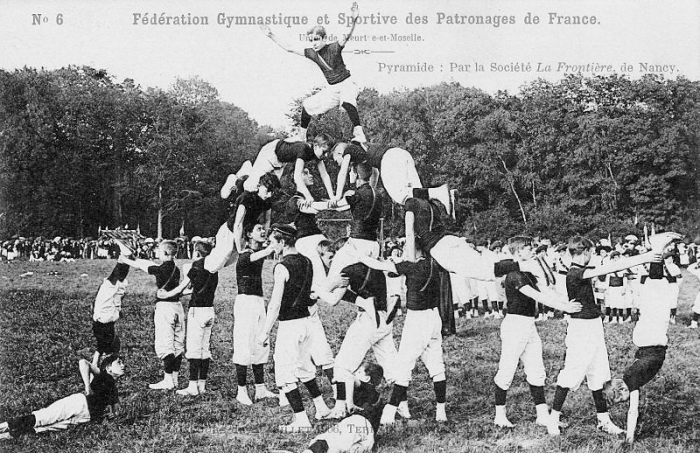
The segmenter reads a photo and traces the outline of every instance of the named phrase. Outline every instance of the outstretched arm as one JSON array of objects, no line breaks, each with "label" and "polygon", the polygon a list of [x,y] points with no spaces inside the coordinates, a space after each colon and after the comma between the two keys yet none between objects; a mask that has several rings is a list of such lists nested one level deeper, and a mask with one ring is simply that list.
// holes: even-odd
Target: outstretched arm
[{"label": "outstretched arm", "polygon": [[304,199],[299,199],[297,202],[297,207],[301,213],[307,214],[311,214],[315,215],[324,210],[329,209],[329,202],[319,201],[315,201],[311,203],[307,203]]},{"label": "outstretched arm", "polygon": [[188,276],[190,270],[192,266],[191,262],[183,265],[183,271],[184,277],[181,283],[176,287],[171,290],[167,291],[162,288],[157,291],[156,296],[160,299],[167,299],[179,295],[189,286],[191,282]]},{"label": "outstretched arm", "polygon": [[667,232],[650,236],[649,241],[652,251],[638,256],[617,260],[595,269],[587,270],[583,273],[583,278],[587,279],[633,267],[637,265],[643,264],[651,262],[661,261],[663,252],[670,243],[681,238],[680,234],[672,232]]},{"label": "outstretched arm", "polygon": [[639,390],[635,390],[630,393],[629,402],[629,407],[627,416],[626,439],[628,443],[632,443],[634,441],[634,437],[638,419],[638,414],[639,400],[640,394]]},{"label": "outstretched arm", "polygon": [[82,381],[84,385],[86,395],[91,395],[90,381],[91,373],[96,375],[100,373],[99,367],[93,365],[84,359],[79,359],[79,369]]},{"label": "outstretched arm", "polygon": [[274,268],[274,284],[267,311],[267,314],[263,330],[258,337],[258,343],[262,345],[267,344],[270,332],[279,315],[281,304],[286,282],[289,278],[289,272],[283,265],[279,264]]},{"label": "outstretched arm", "polygon": [[355,380],[354,375],[351,374],[344,379],[344,383],[346,391],[346,404],[349,414],[355,413],[363,409],[354,404],[354,394]]},{"label": "outstretched arm", "polygon": [[239,205],[237,209],[235,218],[234,223],[233,231],[234,237],[234,244],[238,253],[242,252],[244,248],[243,239],[244,235],[243,228],[243,223],[246,213],[246,209],[244,205]]},{"label": "outstretched arm", "polygon": [[298,49],[282,40],[273,33],[269,26],[265,25],[261,25],[260,27],[264,34],[280,47],[286,51],[297,55],[304,56],[303,50]]},{"label": "outstretched arm", "polygon": [[137,259],[133,260],[126,257],[121,258],[123,263],[141,270],[148,273],[148,268],[152,266],[156,266],[156,264],[149,260],[141,259]]},{"label": "outstretched arm", "polygon": [[345,292],[345,288],[337,288],[334,290],[330,291],[320,287],[315,289],[312,293],[312,297],[322,301],[332,306],[337,305],[342,299]]},{"label": "outstretched arm", "polygon": [[334,194],[331,179],[327,171],[325,164],[322,160],[318,160],[317,166],[320,176],[327,191],[329,199],[333,200]]},{"label": "outstretched arm", "polygon": [[381,261],[366,255],[360,255],[358,254],[357,258],[360,262],[373,269],[386,272],[397,273],[395,264],[391,260]]},{"label": "outstretched arm", "polygon": [[294,175],[294,179],[297,191],[302,194],[307,201],[313,201],[314,199],[304,181],[303,176],[304,164],[305,166],[304,160],[298,157],[295,162]]},{"label": "outstretched arm", "polygon": [[404,255],[408,261],[415,261],[416,249],[415,236],[415,232],[414,227],[415,217],[414,213],[410,211],[406,211],[405,216],[405,232],[406,242],[404,246]]},{"label": "outstretched arm", "polygon": [[350,39],[354,31],[359,13],[358,10],[358,6],[357,2],[354,2],[351,7],[352,17],[352,24],[350,29],[348,33],[343,36],[338,42],[341,47],[344,47],[349,39]]},{"label": "outstretched arm", "polygon": [[274,249],[269,245],[265,248],[261,250],[254,252],[250,255],[250,261],[252,262],[259,261],[259,260],[267,258],[269,256],[274,253]]},{"label": "outstretched arm", "polygon": [[312,297],[323,301],[332,306],[337,305],[342,299],[346,291],[346,289],[349,285],[349,279],[341,274],[335,278],[328,278],[326,284],[315,287],[312,292]]},{"label": "outstretched arm", "polygon": [[265,214],[265,227],[266,231],[269,231],[271,223],[271,214],[272,210],[270,209],[268,209]]},{"label": "outstretched arm", "polygon": [[533,299],[537,302],[552,308],[569,313],[573,313],[580,312],[582,307],[580,303],[576,302],[568,301],[566,297],[553,291],[546,294],[539,291],[533,287],[528,285],[520,288],[519,291],[524,295]]},{"label": "outstretched arm", "polygon": [[336,192],[336,199],[340,199],[342,196],[345,184],[348,176],[350,165],[351,156],[346,154],[343,158],[338,175],[337,179]]},{"label": "outstretched arm", "polygon": [[661,261],[661,253],[649,252],[640,255],[612,261],[602,266],[592,269],[587,269],[583,274],[583,279],[589,279],[630,268],[653,261]]}]

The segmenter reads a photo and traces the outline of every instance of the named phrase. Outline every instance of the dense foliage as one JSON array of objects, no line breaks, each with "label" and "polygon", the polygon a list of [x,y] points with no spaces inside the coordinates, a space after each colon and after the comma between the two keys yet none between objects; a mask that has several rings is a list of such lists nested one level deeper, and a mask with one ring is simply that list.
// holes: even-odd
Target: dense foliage
[{"label": "dense foliage", "polygon": [[[557,83],[538,81],[523,87],[516,96],[502,91],[494,95],[453,83],[382,94],[366,88],[359,98],[359,110],[372,146],[405,148],[413,154],[425,185],[447,182],[458,189],[461,230],[484,239],[527,232],[561,239],[573,233],[589,233],[600,236],[627,234],[648,223],[695,234],[698,218],[698,166],[700,155],[700,83],[680,78],[673,81],[647,75],[638,81],[616,76],[588,78],[569,76]],[[253,158],[262,143],[272,137],[270,127],[261,127],[236,106],[220,101],[215,88],[198,78],[179,81],[167,91],[141,88],[129,79],[117,84],[105,71],[84,67],[72,67],[54,71],[27,69],[0,73],[0,237],[12,235],[93,235],[100,225],[139,225],[146,234],[155,235],[159,211],[163,214],[164,236],[173,236],[184,220],[188,234],[213,235],[226,212],[218,196],[218,189],[225,177],[247,159]],[[332,111],[313,121],[309,132],[321,131],[348,138],[351,128],[344,111]],[[400,211],[386,207],[389,223],[400,230]],[[289,115],[298,122],[297,108]]]}]

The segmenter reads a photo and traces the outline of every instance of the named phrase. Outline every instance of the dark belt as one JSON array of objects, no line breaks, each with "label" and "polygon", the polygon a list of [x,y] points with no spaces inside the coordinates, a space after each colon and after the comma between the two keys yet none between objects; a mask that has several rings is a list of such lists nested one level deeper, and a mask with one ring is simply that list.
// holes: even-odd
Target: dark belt
[{"label": "dark belt", "polygon": [[390,324],[392,322],[396,315],[401,304],[400,301],[401,303],[400,297],[396,302],[393,308],[389,314],[388,315],[386,320],[386,324]]},{"label": "dark belt", "polygon": [[644,346],[638,347],[638,351],[661,351],[661,350],[665,351],[667,350],[667,346],[659,345],[652,345],[648,346]]},{"label": "dark belt", "polygon": [[[399,304],[397,303],[393,310],[392,311],[387,317],[386,322],[387,326],[392,321],[396,314],[397,308]],[[377,329],[380,325],[380,321],[379,312],[385,310],[376,310],[375,308],[375,318]],[[359,312],[363,313],[367,311],[360,307],[357,307]]]}]

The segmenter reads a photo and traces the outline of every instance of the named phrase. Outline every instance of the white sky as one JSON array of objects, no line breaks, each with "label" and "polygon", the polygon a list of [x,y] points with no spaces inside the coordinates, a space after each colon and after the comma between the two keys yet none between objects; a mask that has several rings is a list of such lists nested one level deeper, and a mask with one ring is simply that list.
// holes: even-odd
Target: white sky
[{"label": "white sky", "polygon": [[[629,77],[637,78],[643,73],[640,63],[666,66],[664,76],[671,78],[682,75],[693,80],[700,80],[700,2],[695,0],[656,1],[626,0],[446,1],[373,0],[359,2],[360,15],[396,16],[397,25],[361,23],[355,30],[355,36],[366,41],[349,42],[343,59],[360,87],[374,87],[381,92],[452,81],[494,92],[502,88],[515,93],[520,85],[540,77],[558,81],[565,73],[556,71],[559,62],[576,65],[594,64],[611,65],[616,73],[624,62],[633,66]],[[308,1],[179,1],[0,0],[0,68],[11,70],[25,66],[53,69],[72,64],[106,69],[120,81],[130,77],[143,87],[153,86],[168,88],[177,78],[198,75],[218,89],[221,99],[238,105],[260,123],[280,127],[287,126],[285,116],[292,100],[325,83],[319,69],[309,60],[285,52],[263,35],[257,26],[217,25],[217,15],[282,15],[306,17],[309,26],[271,26],[277,35],[303,48],[299,35],[324,14],[329,14],[328,32],[337,35],[349,29],[338,21],[338,14],[349,15],[352,2]],[[143,14],[208,16],[209,26],[134,25],[134,13]],[[516,23],[502,26],[437,23],[439,12],[447,16],[513,16]],[[548,14],[596,16],[597,25],[548,25]],[[380,72],[380,62],[387,65],[432,64],[433,72]],[[491,72],[491,64],[531,63],[531,72]],[[421,41],[374,41],[395,33],[413,38],[420,37]],[[406,25],[408,14],[427,17],[428,24]],[[522,20],[528,12],[541,17],[538,25],[525,25]],[[450,71],[451,64],[471,65],[470,72]],[[41,14],[48,22],[32,26],[33,14]],[[552,72],[536,72],[538,63],[551,65]],[[484,66],[484,72],[473,72],[475,61]],[[63,25],[56,24],[57,14],[62,14]]]}]

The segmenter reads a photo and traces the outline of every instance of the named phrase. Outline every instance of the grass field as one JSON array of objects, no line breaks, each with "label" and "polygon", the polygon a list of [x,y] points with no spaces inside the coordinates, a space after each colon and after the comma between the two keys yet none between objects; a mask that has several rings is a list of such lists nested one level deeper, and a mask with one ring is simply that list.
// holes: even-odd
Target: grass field
[{"label": "grass field", "polygon": [[[534,452],[557,451],[586,452],[602,451],[667,452],[700,451],[700,429],[693,423],[700,418],[700,366],[700,342],[698,331],[688,329],[691,305],[700,286],[697,280],[688,274],[682,284],[677,325],[670,327],[668,357],[659,375],[645,387],[645,399],[641,408],[638,442],[630,449],[620,439],[595,431],[595,413],[591,393],[584,388],[569,394],[562,416],[569,426],[558,439],[548,438],[545,429],[534,424],[534,406],[520,369],[508,394],[509,417],[517,426],[512,430],[497,429],[493,424],[493,377],[496,371],[500,345],[497,320],[458,320],[458,334],[445,339],[444,346],[448,377],[447,424],[435,424],[432,384],[422,364],[418,365],[408,394],[414,420],[380,432],[376,450],[383,452]],[[284,435],[275,432],[276,425],[290,420],[291,409],[279,409],[273,400],[247,408],[236,403],[235,369],[230,360],[232,352],[232,304],[236,289],[231,268],[222,272],[216,301],[217,317],[212,340],[213,360],[207,395],[191,398],[147,389],[146,384],[160,379],[161,367],[153,349],[153,280],[143,272],[132,269],[118,329],[128,373],[120,380],[121,412],[117,418],[99,425],[84,425],[65,431],[0,442],[0,452],[81,451],[104,452],[264,452],[274,449],[302,450],[310,438],[310,434]],[[91,307],[96,289],[114,265],[114,261],[85,261],[72,264],[15,262],[0,264],[0,420],[39,408],[82,389],[77,368],[78,359],[91,357],[94,345],[91,329]],[[543,341],[547,374],[547,401],[551,404],[556,376],[563,363],[565,321],[555,320],[537,324]],[[633,357],[632,324],[605,326],[612,373],[619,376]],[[342,304],[338,308],[320,307],[332,349],[337,352],[346,328],[354,318],[354,308]],[[610,410],[614,421],[623,427],[625,406]],[[332,392],[326,380],[321,378],[322,388],[330,406]],[[187,383],[186,361],[181,371],[180,388]],[[402,321],[400,317],[395,327],[395,337],[398,343]],[[328,428],[329,421],[315,425],[318,433]],[[269,292],[270,265],[266,265],[266,286]],[[273,377],[268,376],[268,387],[273,389]],[[19,277],[28,270],[33,276]]]}]

